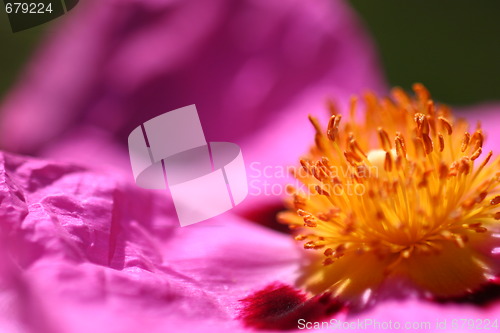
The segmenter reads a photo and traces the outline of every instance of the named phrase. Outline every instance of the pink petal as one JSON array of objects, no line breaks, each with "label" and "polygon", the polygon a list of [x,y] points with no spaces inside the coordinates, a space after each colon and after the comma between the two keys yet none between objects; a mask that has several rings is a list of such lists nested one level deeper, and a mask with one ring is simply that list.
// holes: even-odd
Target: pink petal
[{"label": "pink petal", "polygon": [[136,332],[144,330],[160,332],[173,328],[183,331],[217,326],[238,329],[242,325],[234,319],[238,314],[239,301],[248,291],[258,289],[275,280],[292,283],[301,260],[296,245],[288,236],[251,224],[229,214],[209,222],[185,228],[180,228],[162,192],[141,190],[109,174],[92,172],[76,166],[3,154],[0,178],[2,241],[2,266],[0,272],[0,297],[11,314],[6,318],[0,318],[0,328],[3,322],[8,329],[31,332],[110,332]]},{"label": "pink petal", "polygon": [[[124,145],[131,130],[146,120],[184,105],[197,104],[207,139],[213,141],[221,140],[239,143],[247,140],[279,114],[285,117],[291,103],[311,91],[334,92],[341,89],[350,93],[368,89],[380,89],[382,82],[372,45],[351,10],[341,1],[318,0],[312,1],[279,1],[247,0],[235,2],[230,0],[138,1],[107,0],[82,3],[51,34],[3,105],[0,137],[5,147],[20,152],[38,153],[49,144],[63,144],[63,137],[75,138],[75,128],[82,126],[91,132],[96,128],[111,134],[111,138]],[[50,155],[81,161],[84,151],[64,149],[58,152],[52,149]],[[107,162],[104,156],[93,154],[92,162]],[[300,110],[303,115],[312,110]]]},{"label": "pink petal", "polygon": [[[384,327],[392,322],[393,331],[397,331],[396,326],[398,322],[401,327],[400,331],[417,332],[427,331],[436,332],[440,331],[449,332],[472,332],[485,328],[486,319],[490,319],[490,327],[494,320],[499,318],[500,312],[500,307],[498,303],[483,307],[480,307],[469,304],[448,304],[444,305],[413,299],[415,300],[395,301],[385,302],[365,313],[355,316],[339,317],[337,321],[345,321],[354,325],[372,323],[371,325],[365,325],[364,331],[373,332],[377,332],[384,331]],[[474,323],[475,327],[467,327],[467,321],[464,328],[462,319],[470,320]],[[405,325],[410,325],[408,330],[405,329]],[[430,329],[425,328],[430,324]],[[496,330],[494,327],[489,330]],[[343,331],[353,331],[348,329]],[[415,325],[414,329],[411,325]]]}]

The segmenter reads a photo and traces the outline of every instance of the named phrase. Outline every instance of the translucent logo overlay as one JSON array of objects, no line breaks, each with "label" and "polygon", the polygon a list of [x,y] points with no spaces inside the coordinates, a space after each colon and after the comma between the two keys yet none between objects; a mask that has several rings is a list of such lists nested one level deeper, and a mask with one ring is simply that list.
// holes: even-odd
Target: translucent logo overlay
[{"label": "translucent logo overlay", "polygon": [[243,201],[248,193],[247,176],[241,150],[236,144],[224,142],[206,142],[200,120],[195,105],[191,105],[168,112],[147,121],[132,131],[128,139],[128,144],[132,170],[137,186],[148,189],[165,189],[169,188],[181,226],[185,226],[200,222],[218,215],[231,209]]}]

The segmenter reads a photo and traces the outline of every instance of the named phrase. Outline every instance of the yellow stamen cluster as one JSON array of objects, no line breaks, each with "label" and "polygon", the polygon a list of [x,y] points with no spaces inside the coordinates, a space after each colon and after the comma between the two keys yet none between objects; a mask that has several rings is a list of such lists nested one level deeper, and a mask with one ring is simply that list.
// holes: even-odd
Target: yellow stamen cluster
[{"label": "yellow stamen cluster", "polygon": [[477,289],[495,274],[495,263],[491,257],[495,230],[499,225],[500,184],[499,159],[492,160],[492,152],[483,155],[484,134],[479,124],[473,131],[464,120],[455,121],[447,107],[433,103],[427,90],[420,84],[414,85],[415,97],[408,96],[402,89],[393,89],[392,98],[379,99],[371,93],[364,96],[365,111],[363,116],[357,114],[357,98],[352,99],[347,122],[332,106],[330,120],[325,131],[317,119],[309,117],[316,131],[315,144],[308,157],[301,160],[301,168],[294,174],[308,190],[292,189],[294,195],[288,202],[289,210],[279,215],[279,220],[297,231],[296,240],[304,242],[304,248],[314,250],[312,263],[305,270],[300,282],[313,292],[331,291],[341,298],[357,297],[369,290],[373,290],[391,275],[409,280],[420,289],[438,296],[458,296]]}]

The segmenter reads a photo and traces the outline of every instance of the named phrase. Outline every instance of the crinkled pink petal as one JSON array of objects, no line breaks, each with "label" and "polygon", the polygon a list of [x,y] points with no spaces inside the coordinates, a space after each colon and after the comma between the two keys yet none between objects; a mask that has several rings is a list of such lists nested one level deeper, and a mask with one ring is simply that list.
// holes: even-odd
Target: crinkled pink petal
[{"label": "crinkled pink petal", "polygon": [[171,330],[190,331],[213,327],[228,331],[237,331],[243,327],[236,319],[240,299],[248,293],[276,280],[291,284],[295,278],[300,256],[292,239],[287,236],[244,221],[237,217],[227,214],[211,221],[185,228],[179,228],[170,205],[166,202],[163,192],[141,190],[109,174],[92,172],[84,168],[72,165],[2,154],[0,158],[0,192],[2,204],[0,210],[2,237],[2,264],[0,272],[0,300],[3,308],[0,326],[9,328],[5,332],[135,332],[143,331],[162,332]]}]

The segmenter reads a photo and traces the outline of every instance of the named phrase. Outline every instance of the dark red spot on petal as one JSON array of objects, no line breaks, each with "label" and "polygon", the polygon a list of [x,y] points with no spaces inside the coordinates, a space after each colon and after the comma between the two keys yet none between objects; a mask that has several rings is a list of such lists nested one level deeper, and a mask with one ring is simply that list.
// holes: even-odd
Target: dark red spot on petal
[{"label": "dark red spot on petal", "polygon": [[247,219],[252,221],[263,226],[283,233],[290,233],[290,229],[287,225],[277,222],[276,215],[286,209],[281,202],[274,203],[274,202],[268,205],[262,206],[254,210],[241,213],[239,214]]},{"label": "dark red spot on petal", "polygon": [[464,296],[448,298],[442,298],[436,299],[437,302],[442,303],[464,303],[473,304],[479,306],[486,306],[500,299],[500,279],[497,280],[485,285],[478,290]]},{"label": "dark red spot on petal", "polygon": [[307,300],[305,293],[290,286],[279,283],[274,283],[261,290],[258,291],[242,300],[244,307],[240,314],[240,319],[244,321],[245,326],[257,329],[267,329],[284,330],[297,329],[299,319],[304,319],[307,321],[318,321],[323,318],[329,317],[342,309],[342,305],[328,294],[319,295]]}]

